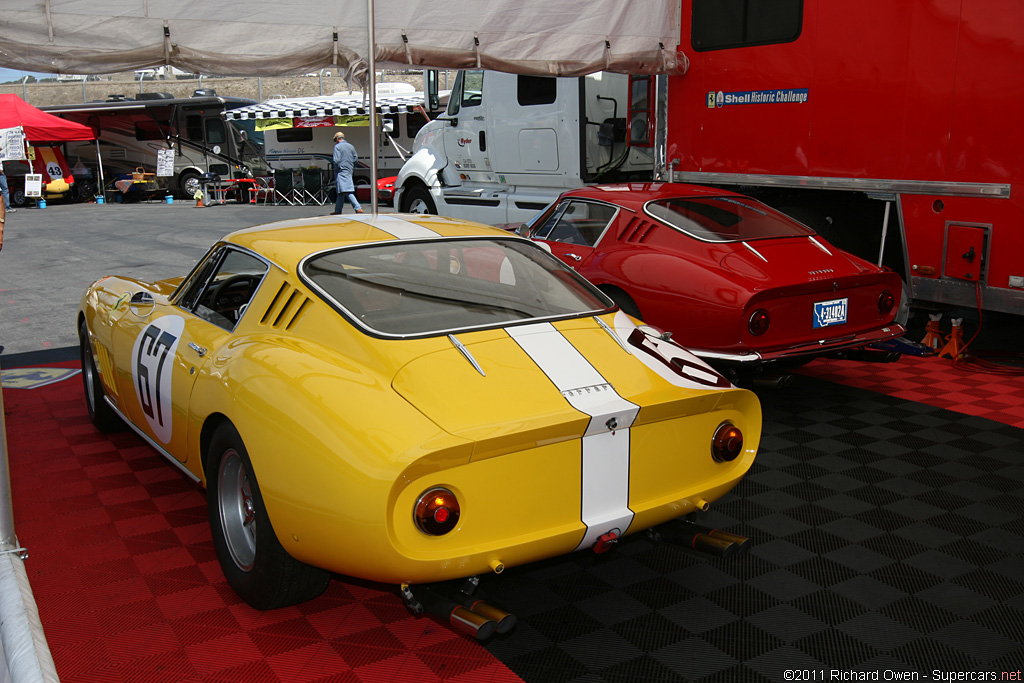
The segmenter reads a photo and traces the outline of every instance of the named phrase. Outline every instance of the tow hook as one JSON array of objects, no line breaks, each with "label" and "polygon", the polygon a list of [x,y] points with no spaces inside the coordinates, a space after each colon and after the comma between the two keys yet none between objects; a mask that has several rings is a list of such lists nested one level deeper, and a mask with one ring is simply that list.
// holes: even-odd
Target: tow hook
[{"label": "tow hook", "polygon": [[593,550],[595,554],[600,554],[610,550],[613,545],[619,541],[619,529],[614,529],[598,537],[593,546]]}]

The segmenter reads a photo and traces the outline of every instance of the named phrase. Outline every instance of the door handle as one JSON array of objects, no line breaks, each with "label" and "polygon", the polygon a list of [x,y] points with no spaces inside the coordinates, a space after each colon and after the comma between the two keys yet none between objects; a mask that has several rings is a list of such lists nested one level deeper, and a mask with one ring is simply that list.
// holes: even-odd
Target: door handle
[{"label": "door handle", "polygon": [[582,260],[582,257],[570,252],[565,254],[566,257],[569,257],[573,259],[578,262]]},{"label": "door handle", "polygon": [[486,151],[486,140],[485,131],[479,131],[479,149],[482,153]]},{"label": "door handle", "polygon": [[201,357],[205,356],[207,352],[206,348],[200,346],[194,342],[189,342],[189,347],[197,353]]}]

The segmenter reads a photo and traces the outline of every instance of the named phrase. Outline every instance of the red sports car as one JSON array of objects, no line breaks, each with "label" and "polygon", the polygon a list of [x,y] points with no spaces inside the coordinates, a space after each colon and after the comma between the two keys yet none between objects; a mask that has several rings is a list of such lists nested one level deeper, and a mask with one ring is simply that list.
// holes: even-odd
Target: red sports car
[{"label": "red sports car", "polygon": [[749,197],[713,188],[667,183],[640,183],[587,187],[567,192],[519,231],[549,245],[555,255],[604,291],[626,312],[672,334],[674,339],[697,355],[738,379],[750,371],[763,372],[770,364],[780,367],[833,351],[877,342],[905,334],[905,328],[895,321],[902,291],[901,277],[830,245],[810,228]]}]

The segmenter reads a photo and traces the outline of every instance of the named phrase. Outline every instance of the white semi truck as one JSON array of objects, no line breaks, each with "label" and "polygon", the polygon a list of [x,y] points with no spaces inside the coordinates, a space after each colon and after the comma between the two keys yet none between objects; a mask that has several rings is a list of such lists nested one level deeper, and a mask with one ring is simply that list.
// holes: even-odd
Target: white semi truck
[{"label": "white semi truck", "polygon": [[588,183],[651,179],[654,170],[653,146],[642,146],[648,125],[637,126],[626,146],[630,109],[647,108],[646,91],[631,96],[629,76],[604,72],[577,78],[527,76],[480,70],[459,71],[445,111],[418,132],[410,159],[403,166],[396,181],[396,206],[404,212],[440,214],[494,224],[526,221],[567,189]]}]

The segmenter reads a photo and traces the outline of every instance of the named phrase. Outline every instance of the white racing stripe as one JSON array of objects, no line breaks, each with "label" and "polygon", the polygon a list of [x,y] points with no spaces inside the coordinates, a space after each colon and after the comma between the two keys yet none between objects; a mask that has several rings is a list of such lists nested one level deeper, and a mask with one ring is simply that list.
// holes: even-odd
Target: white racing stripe
[{"label": "white racing stripe", "polygon": [[357,215],[345,217],[351,220],[362,222],[389,234],[398,239],[410,239],[440,237],[439,233],[407,220],[388,215]]},{"label": "white racing stripe", "polygon": [[582,440],[582,501],[581,518],[588,530],[576,550],[591,548],[601,535],[616,530],[619,538],[625,533],[635,514],[628,508],[630,441],[630,428],[639,410],[638,406],[622,398],[581,353],[549,322],[506,328],[507,332],[549,378],[573,407],[591,417]]}]

